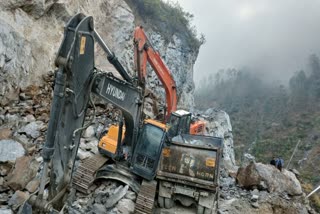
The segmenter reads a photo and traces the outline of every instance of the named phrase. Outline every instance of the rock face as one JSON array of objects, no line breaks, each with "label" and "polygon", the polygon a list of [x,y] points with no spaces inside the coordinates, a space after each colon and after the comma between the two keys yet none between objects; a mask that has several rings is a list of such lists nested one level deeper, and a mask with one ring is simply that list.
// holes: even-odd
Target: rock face
[{"label": "rock face", "polygon": [[243,168],[239,168],[237,176],[237,181],[240,186],[249,189],[257,188],[263,190],[267,190],[270,192],[284,193],[293,196],[300,195],[302,194],[302,190],[299,182],[293,173],[284,169],[280,172],[277,168],[271,165],[267,165],[260,163],[250,163],[247,167]]},{"label": "rock face", "polygon": [[206,122],[206,128],[209,135],[223,138],[224,140],[223,155],[223,162],[224,168],[225,168],[230,171],[235,172],[237,171],[236,163],[235,162],[234,147],[233,142],[232,127],[229,116],[227,113],[221,110],[218,110],[211,108],[203,112],[198,112],[199,118],[199,119],[207,121]]},{"label": "rock face", "polygon": [[[54,63],[55,55],[60,45],[63,33],[63,28],[66,22],[70,18],[77,13],[81,12],[87,15],[93,15],[96,29],[109,46],[115,53],[121,62],[128,71],[133,75],[133,31],[135,27],[134,20],[134,16],[128,5],[122,0],[98,0],[93,4],[88,2],[77,0],[73,0],[72,2],[51,0],[45,2],[36,0],[26,1],[10,1],[1,1],[0,7],[0,100],[3,105],[18,99],[18,95],[20,88],[25,88],[31,84],[41,84],[41,75],[54,69]],[[188,110],[193,107],[193,99],[192,95],[194,87],[192,76],[193,74],[193,66],[199,50],[191,50],[186,43],[184,45],[178,37],[174,36],[171,43],[166,44],[160,35],[145,28],[155,48],[160,52],[169,68],[172,72],[176,82],[179,95],[179,106]],[[98,47],[96,57],[96,63],[98,68],[116,73],[114,68],[109,64],[103,51]],[[157,96],[162,97],[162,89],[159,89],[161,84],[152,71],[148,73],[148,86]]]},{"label": "rock face", "polygon": [[[164,39],[158,34],[150,30],[147,30],[147,34],[155,49],[160,53],[162,58],[165,62],[168,68],[171,72],[175,81],[177,87],[178,101],[178,109],[183,109],[189,111],[193,110],[194,104],[193,94],[194,90],[193,73],[193,66],[196,60],[198,54],[198,50],[193,50],[189,48],[187,44],[183,44],[179,38],[173,35],[173,41],[167,44]],[[155,73],[149,65],[148,68],[148,76],[147,87],[164,101],[165,97],[164,98],[165,93],[161,83],[157,77]]]}]

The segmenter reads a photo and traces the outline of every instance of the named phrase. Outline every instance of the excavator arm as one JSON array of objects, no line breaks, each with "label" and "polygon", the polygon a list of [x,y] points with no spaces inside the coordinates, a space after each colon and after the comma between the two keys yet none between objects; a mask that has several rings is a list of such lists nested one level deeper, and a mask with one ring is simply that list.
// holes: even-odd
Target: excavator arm
[{"label": "excavator arm", "polygon": [[[125,143],[129,146],[136,142],[140,118],[142,99],[142,92],[140,88],[135,86],[131,83],[132,79],[121,65],[114,55],[105,44],[99,35],[94,29],[92,17],[81,14],[77,14],[68,23],[65,28],[63,41],[59,49],[55,62],[58,69],[56,73],[54,92],[47,135],[42,154],[44,161],[43,174],[41,180],[39,194],[31,197],[29,201],[34,207],[45,212],[50,212],[54,209],[61,209],[62,199],[69,187],[82,131],[91,123],[84,124],[89,101],[95,107],[91,96],[92,92],[107,102],[111,103],[120,109],[125,120],[126,131],[125,136]],[[125,80],[118,79],[111,74],[97,70],[94,64],[94,52],[95,42],[99,43],[105,51],[111,64],[112,63]],[[43,199],[43,195],[50,161],[51,162],[49,196],[50,203]]]},{"label": "excavator arm", "polygon": [[140,26],[135,28],[134,35],[134,43],[135,65],[135,70],[137,70],[140,84],[144,86],[147,73],[147,61],[150,64],[156,73],[164,88],[166,93],[166,102],[167,106],[166,119],[167,120],[173,111],[177,110],[177,98],[176,85],[173,77],[171,73],[162,60],[159,53],[155,51],[148,39],[142,27]]}]

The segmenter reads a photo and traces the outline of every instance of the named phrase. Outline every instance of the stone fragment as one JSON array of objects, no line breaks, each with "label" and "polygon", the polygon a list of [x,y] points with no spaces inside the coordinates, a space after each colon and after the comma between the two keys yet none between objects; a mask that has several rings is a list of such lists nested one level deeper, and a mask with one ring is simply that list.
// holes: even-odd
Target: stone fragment
[{"label": "stone fragment", "polygon": [[258,202],[254,202],[250,204],[253,206],[251,207],[258,208],[259,208],[259,206]]},{"label": "stone fragment", "polygon": [[10,171],[13,167],[14,163],[10,162],[5,162],[7,163],[0,163],[0,175],[2,176],[6,176]]},{"label": "stone fragment", "polygon": [[92,125],[88,127],[85,131],[83,135],[83,137],[88,138],[94,137],[95,133],[94,126]]},{"label": "stone fragment", "polygon": [[99,213],[103,214],[101,213],[107,213],[107,210],[105,206],[101,204],[97,204],[97,203],[93,205],[92,210],[93,212],[99,214],[97,213],[101,214]]},{"label": "stone fragment", "polygon": [[114,192],[108,199],[105,205],[107,207],[105,208],[110,208],[114,206],[120,199],[124,197],[128,190],[129,186],[127,184],[125,187],[121,186],[118,187]]},{"label": "stone fragment", "polygon": [[25,118],[27,123],[28,123],[36,121],[35,117],[31,114],[28,114]]},{"label": "stone fragment", "polygon": [[19,116],[15,114],[6,114],[5,117],[5,121],[8,123],[17,123],[15,122],[19,121]]},{"label": "stone fragment", "polygon": [[26,189],[29,191],[27,192],[34,193],[36,191],[39,186],[40,182],[40,181],[39,179],[35,179],[31,181],[27,184]]},{"label": "stone fragment", "polygon": [[44,124],[42,121],[33,121],[35,122],[30,122],[30,123],[23,127],[19,130],[17,131],[20,133],[25,133],[28,134],[26,135],[35,139],[39,137],[40,135],[40,130]]},{"label": "stone fragment", "polygon": [[3,214],[13,214],[13,211],[11,209],[5,208],[0,207],[0,213]]},{"label": "stone fragment", "polygon": [[92,152],[95,154],[99,153],[98,152],[98,141],[95,137],[94,139],[90,140],[90,142],[87,142],[84,147],[87,151],[91,151]]},{"label": "stone fragment", "polygon": [[136,198],[136,193],[132,191],[128,191],[125,196],[125,198],[129,199],[134,201]]},{"label": "stone fragment", "polygon": [[15,192],[12,196],[8,202],[9,205],[12,206],[17,207],[23,203],[29,196],[29,193],[18,190],[18,191]]},{"label": "stone fragment", "polygon": [[36,160],[29,156],[24,156],[17,159],[15,164],[14,169],[8,176],[8,183],[7,183],[12,189],[16,190],[25,188],[28,183],[35,177],[39,167],[39,164]]},{"label": "stone fragment", "polygon": [[122,199],[118,202],[118,203],[116,207],[122,214],[129,214],[134,213],[135,205],[133,201],[129,199],[124,198]]},{"label": "stone fragment", "polygon": [[17,158],[22,157],[25,153],[25,151],[22,145],[16,141],[10,139],[8,140],[0,140],[0,163],[3,162],[12,161],[14,162]]},{"label": "stone fragment", "polygon": [[38,95],[40,92],[39,86],[33,85],[31,85],[29,86],[24,89],[22,89],[22,93],[25,93],[26,96],[31,97]]},{"label": "stone fragment", "polygon": [[4,129],[0,129],[0,140],[9,139],[11,137],[12,133],[11,129],[7,128],[2,128]]},{"label": "stone fragment", "polygon": [[87,151],[83,151],[82,149],[79,149],[77,155],[81,161],[82,160],[83,160],[91,156],[91,153]]},{"label": "stone fragment", "polygon": [[251,200],[251,201],[256,202],[259,198],[259,196],[257,195],[252,195]]},{"label": "stone fragment", "polygon": [[38,163],[42,163],[43,161],[43,157],[41,156],[37,157],[36,159]]}]

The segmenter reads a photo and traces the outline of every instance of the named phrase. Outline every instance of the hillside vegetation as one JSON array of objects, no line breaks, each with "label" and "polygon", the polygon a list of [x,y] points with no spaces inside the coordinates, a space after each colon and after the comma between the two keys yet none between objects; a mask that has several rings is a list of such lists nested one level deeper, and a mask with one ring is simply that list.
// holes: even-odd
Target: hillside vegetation
[{"label": "hillside vegetation", "polygon": [[302,179],[310,189],[310,185],[320,185],[320,110],[320,61],[318,55],[310,55],[307,69],[296,72],[290,79],[288,86],[275,83],[266,83],[257,75],[258,71],[230,69],[220,71],[214,75],[210,75],[202,80],[200,85],[196,92],[195,98],[199,108],[205,109],[209,106],[223,109],[229,113],[231,118],[233,129],[236,158],[240,165],[244,153],[250,153],[255,156],[257,161],[267,163],[271,160],[273,156],[284,158],[286,167],[297,144],[298,148],[290,164],[289,168],[295,168],[300,171]]},{"label": "hillside vegetation", "polygon": [[190,45],[191,48],[198,50],[201,44],[205,43],[205,39],[202,34],[199,39],[195,28],[191,23],[193,15],[188,12],[185,12],[182,8],[178,3],[168,2],[164,2],[161,0],[126,0],[127,4],[131,7],[135,15],[136,20],[136,24],[141,25],[151,28],[155,31],[159,33],[169,42],[174,34],[179,35],[179,38],[183,39],[185,43]]}]

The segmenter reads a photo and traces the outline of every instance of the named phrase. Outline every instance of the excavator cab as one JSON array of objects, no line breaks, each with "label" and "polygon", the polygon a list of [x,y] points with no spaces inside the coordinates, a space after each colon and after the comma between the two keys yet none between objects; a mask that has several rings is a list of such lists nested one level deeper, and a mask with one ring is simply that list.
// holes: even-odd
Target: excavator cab
[{"label": "excavator cab", "polygon": [[169,128],[168,132],[168,136],[171,138],[180,134],[189,134],[190,130],[191,118],[191,113],[183,110],[178,110],[176,111],[171,113],[170,117],[167,124],[168,124]]},{"label": "excavator cab", "polygon": [[155,176],[163,146],[167,138],[167,127],[166,125],[151,119],[144,120],[144,124],[139,134],[138,140],[136,144],[131,162],[132,172],[142,177],[147,180],[152,180]]}]

